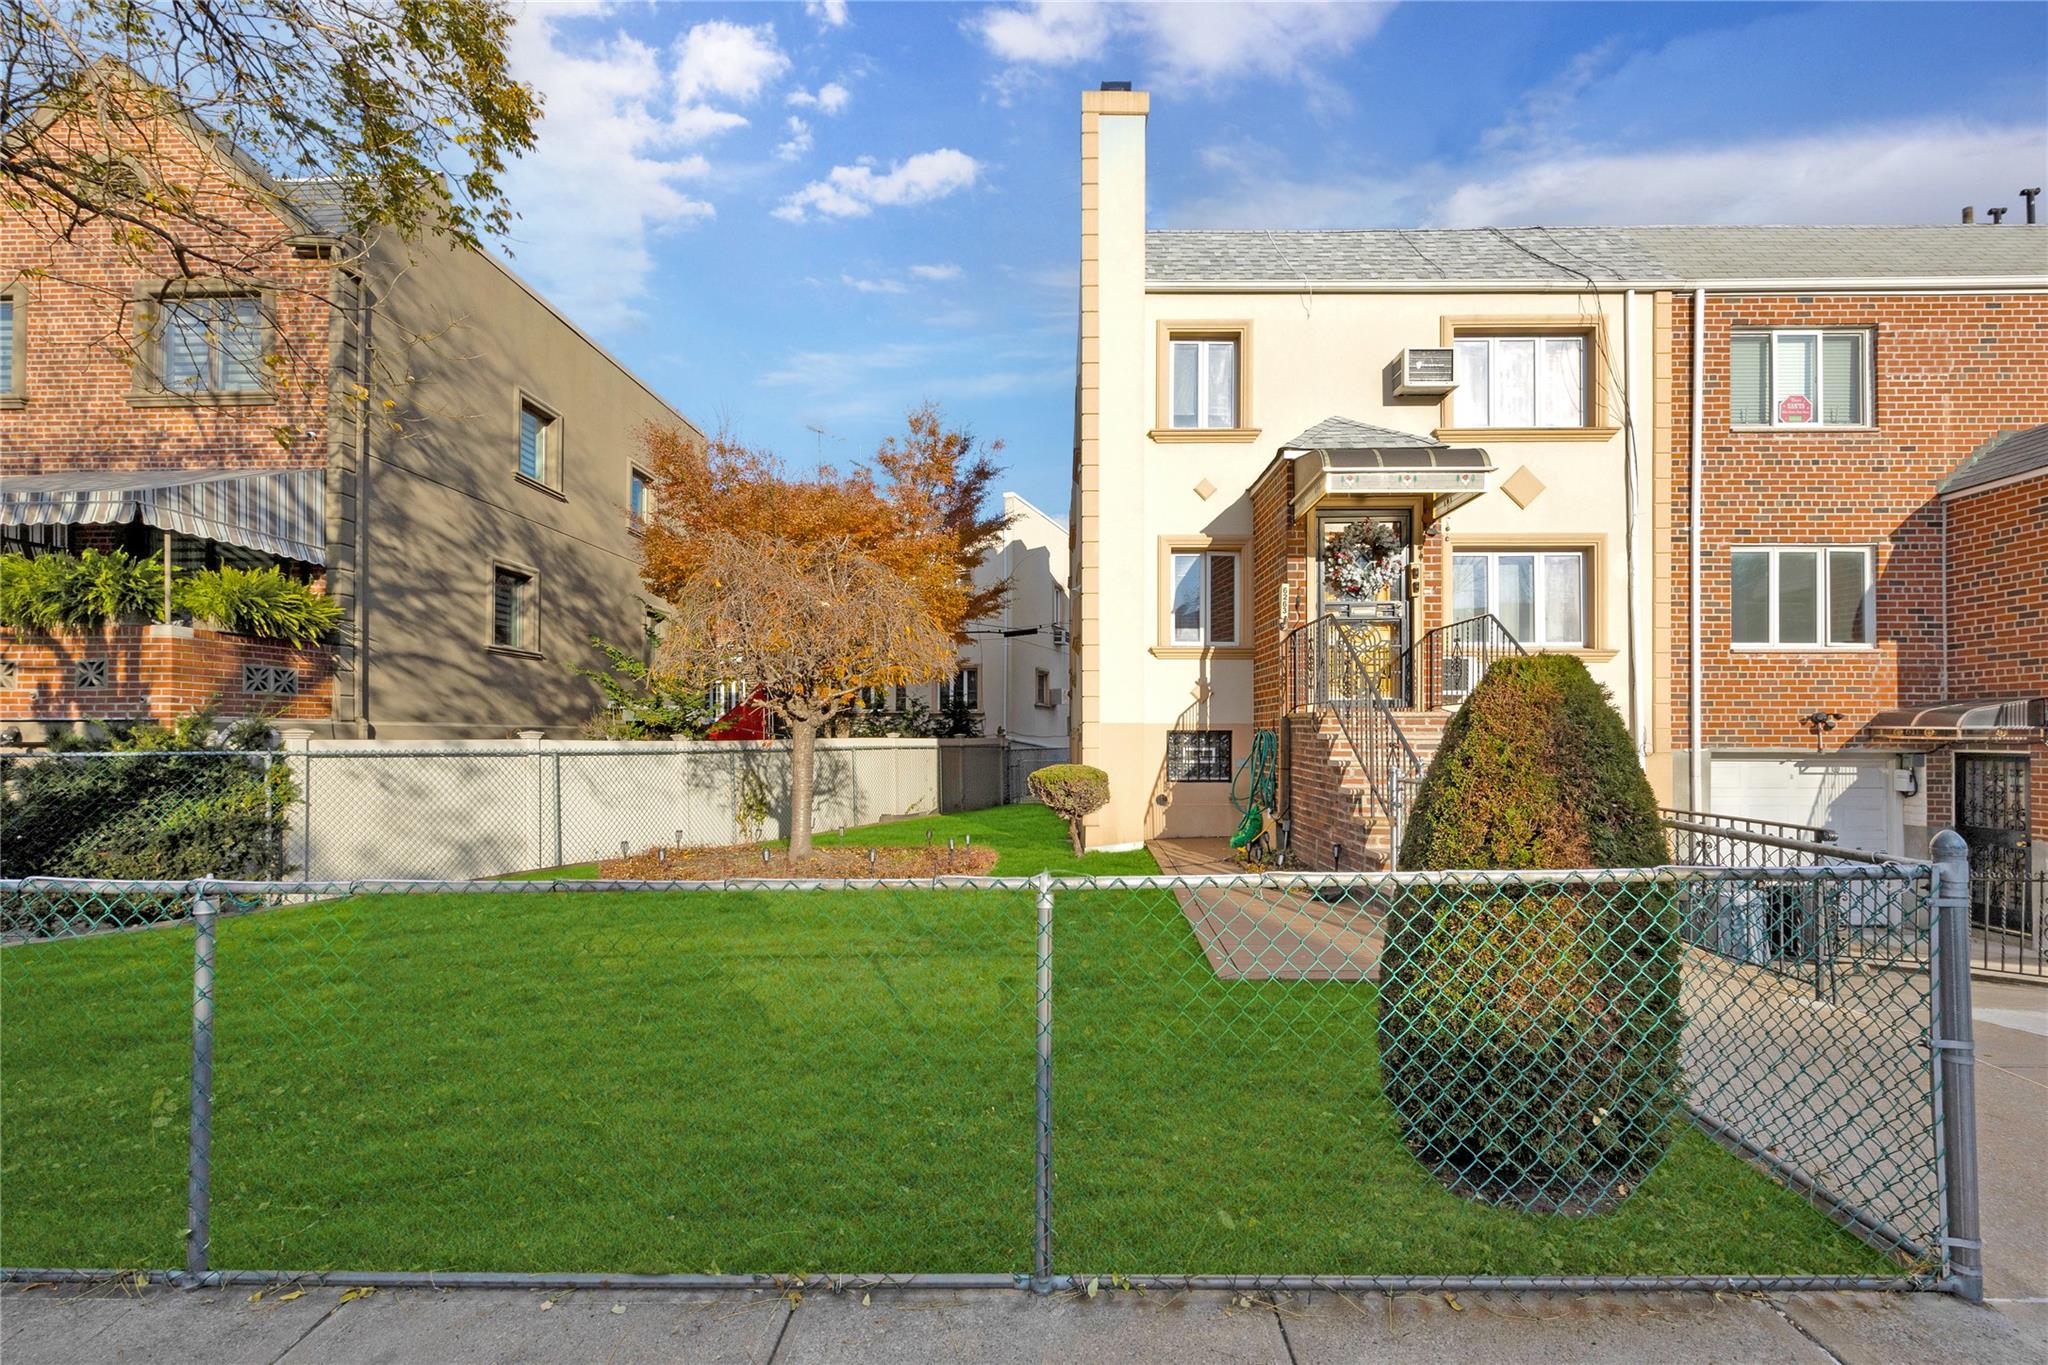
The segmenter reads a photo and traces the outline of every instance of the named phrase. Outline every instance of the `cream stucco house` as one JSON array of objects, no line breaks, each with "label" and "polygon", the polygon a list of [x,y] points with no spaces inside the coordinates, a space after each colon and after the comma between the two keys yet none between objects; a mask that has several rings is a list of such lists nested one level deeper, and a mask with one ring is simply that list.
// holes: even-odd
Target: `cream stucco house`
[{"label": "cream stucco house", "polygon": [[[1276,733],[1296,857],[1304,867],[1365,866],[1385,858],[1393,815],[1477,660],[1512,647],[1568,650],[1584,658],[1648,748],[1652,585],[1648,459],[1657,296],[1622,283],[1652,271],[1612,234],[1561,232],[1147,232],[1146,94],[1107,88],[1083,95],[1080,328],[1074,490],[1074,759],[1109,771],[1113,800],[1088,825],[1093,847],[1130,845],[1157,835],[1226,835],[1236,824],[1229,784],[1259,729]],[[1364,540],[1383,556],[1362,591],[1341,591],[1326,548]]]}]

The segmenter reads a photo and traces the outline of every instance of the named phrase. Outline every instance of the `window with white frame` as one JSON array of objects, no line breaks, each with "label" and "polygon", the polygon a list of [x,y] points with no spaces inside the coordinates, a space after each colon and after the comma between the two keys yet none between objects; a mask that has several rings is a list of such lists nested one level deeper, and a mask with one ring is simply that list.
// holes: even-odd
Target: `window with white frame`
[{"label": "window with white frame", "polygon": [[531,652],[537,649],[535,598],[535,580],[531,573],[505,566],[497,566],[493,573],[492,618],[492,643],[496,648]]},{"label": "window with white frame", "polygon": [[980,710],[979,677],[979,666],[964,666],[959,668],[948,682],[941,686],[941,702],[948,707],[956,707],[970,711]]},{"label": "window with white frame", "polygon": [[160,377],[166,392],[224,394],[261,392],[264,388],[264,355],[266,332],[260,299],[249,294],[165,299],[158,304],[156,337]]},{"label": "window with white frame", "polygon": [[1731,639],[1736,646],[1825,648],[1869,646],[1875,641],[1873,558],[1869,546],[1795,546],[1791,547],[1743,547],[1731,552]]},{"label": "window with white frame", "polygon": [[1527,428],[1577,428],[1587,425],[1587,336],[1581,335],[1460,337],[1455,341],[1459,378],[1453,406],[1457,423],[1463,427]]},{"label": "window with white frame", "polygon": [[559,473],[560,421],[554,414],[532,402],[523,400],[520,405],[518,467],[521,476],[536,483],[551,487],[557,484]]},{"label": "window with white frame", "polygon": [[635,468],[630,471],[629,482],[629,522],[634,531],[642,529],[650,507],[651,483],[649,476],[640,469]]},{"label": "window with white frame", "polygon": [[1234,645],[1239,641],[1238,596],[1240,557],[1236,550],[1188,550],[1170,554],[1169,644],[1180,646]]},{"label": "window with white frame", "polygon": [[1863,329],[1780,329],[1734,332],[1730,339],[1730,423],[1736,426],[1806,427],[1819,426],[1864,426],[1870,424],[1871,333]]},{"label": "window with white frame", "polygon": [[1586,555],[1581,551],[1522,551],[1455,552],[1452,557],[1452,620],[1461,620],[1491,612],[1520,643],[1541,647],[1578,648],[1586,646],[1587,600]]},{"label": "window with white frame", "polygon": [[1168,347],[1171,372],[1169,419],[1172,428],[1199,429],[1233,429],[1239,425],[1239,347],[1236,339],[1194,338],[1174,338]]}]

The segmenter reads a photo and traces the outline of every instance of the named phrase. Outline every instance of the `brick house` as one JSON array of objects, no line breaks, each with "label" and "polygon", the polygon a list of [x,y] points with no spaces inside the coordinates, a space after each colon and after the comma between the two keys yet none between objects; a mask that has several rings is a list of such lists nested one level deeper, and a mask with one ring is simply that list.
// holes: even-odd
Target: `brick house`
[{"label": "brick house", "polygon": [[1671,293],[1668,360],[1660,360],[1658,573],[1669,618],[1660,624],[1659,695],[1667,698],[1649,771],[1680,805],[1831,828],[1845,845],[1924,856],[1932,831],[1954,825],[2009,879],[2042,867],[2048,816],[2048,650],[2041,604],[2048,580],[2048,514],[2037,425],[2048,419],[2048,228],[1771,229],[1771,271],[1732,261],[1705,238],[1670,229],[1658,249],[1680,275],[1704,283]]},{"label": "brick house", "polygon": [[[1833,827],[1843,843],[1912,851],[1955,816],[1940,806],[1941,741],[1892,744],[1874,722],[1902,707],[2042,695],[2037,656],[2010,644],[2037,625],[2018,586],[1993,597],[1944,541],[1968,490],[1938,488],[1971,451],[2000,432],[2048,421],[2048,231],[2032,227],[1596,228],[1243,232],[1146,229],[1146,95],[1114,87],[1082,96],[1081,276],[1074,476],[1074,758],[1109,771],[1112,802],[1087,823],[1094,846],[1231,831],[1231,784],[1253,743],[1277,743],[1280,805],[1297,866],[1385,866],[1406,801],[1452,709],[1493,658],[1516,649],[1574,653],[1615,698],[1659,796],[1669,804]],[[2039,585],[2048,542],[2037,502],[1979,492],[2012,521],[1993,573]],[[1970,675],[1942,621],[1965,594],[1982,602],[1986,665]],[[1387,555],[1369,583],[1346,577],[1363,539]],[[1700,645],[1692,650],[1692,549],[1700,545]],[[1697,743],[1689,705],[1696,656],[1702,701]],[[1694,467],[1699,468],[1701,535],[1690,534]]]},{"label": "brick house", "polygon": [[211,701],[224,715],[270,713],[332,736],[402,738],[500,737],[525,729],[573,730],[600,698],[573,670],[597,662],[589,636],[637,645],[649,623],[632,526],[646,482],[633,465],[642,423],[690,424],[490,253],[382,234],[363,240],[344,235],[333,183],[274,180],[198,127],[168,122],[157,149],[170,148],[201,206],[224,226],[214,249],[243,263],[232,281],[180,278],[167,260],[116,250],[90,228],[59,239],[15,211],[0,213],[0,529],[8,553],[87,547],[167,554],[174,568],[275,566],[326,589],[345,609],[335,640],[306,650],[168,621],[54,636],[0,631],[0,725],[27,740],[81,720],[176,716]]}]

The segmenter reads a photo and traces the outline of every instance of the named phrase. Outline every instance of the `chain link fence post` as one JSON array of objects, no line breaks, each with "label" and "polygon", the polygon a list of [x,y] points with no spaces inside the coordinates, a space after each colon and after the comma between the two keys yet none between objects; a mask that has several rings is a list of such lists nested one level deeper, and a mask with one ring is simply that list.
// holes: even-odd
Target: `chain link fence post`
[{"label": "chain link fence post", "polygon": [[195,929],[194,944],[191,1087],[188,1171],[185,1288],[199,1289],[207,1275],[210,1246],[211,1153],[216,933],[217,906],[203,881],[194,886],[193,920]]},{"label": "chain link fence post", "polygon": [[1966,842],[1955,830],[1942,830],[1933,839],[1936,997],[1934,1046],[1940,1070],[1946,1230],[1942,1245],[1958,1295],[1975,1304],[1983,1301],[1983,1278],[1974,1087],[1974,1033],[1971,1009],[1969,860]]},{"label": "chain link fence post", "polygon": [[1052,1291],[1053,1067],[1052,1034],[1053,971],[1052,966],[1054,899],[1051,874],[1042,871],[1036,878],[1037,944],[1038,953],[1037,974],[1036,1161],[1032,1289],[1042,1295]]}]

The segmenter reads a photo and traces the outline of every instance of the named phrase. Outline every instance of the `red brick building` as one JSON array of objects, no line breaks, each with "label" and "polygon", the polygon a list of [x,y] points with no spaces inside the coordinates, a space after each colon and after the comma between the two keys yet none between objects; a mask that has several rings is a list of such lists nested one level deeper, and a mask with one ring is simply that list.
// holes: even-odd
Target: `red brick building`
[{"label": "red brick building", "polygon": [[[0,210],[0,547],[8,555],[87,547],[166,555],[172,570],[272,566],[322,587],[344,610],[334,639],[305,650],[161,619],[51,635],[0,628],[0,728],[28,742],[84,719],[170,718],[210,703],[223,715],[268,714],[341,737],[500,737],[531,728],[571,733],[602,700],[576,668],[599,663],[590,635],[637,647],[648,626],[634,527],[646,478],[635,466],[640,426],[690,424],[488,252],[347,231],[331,182],[276,180],[197,128],[166,119],[149,147],[214,227],[198,257],[232,265],[188,275],[161,249],[118,246],[94,223],[64,234],[30,210]],[[32,135],[63,137],[61,123]]]},{"label": "red brick building", "polygon": [[2048,655],[2041,607],[2048,585],[2048,485],[2032,465],[2039,437],[2012,434],[2048,421],[2048,228],[1958,229],[1778,229],[1782,254],[1812,253],[1807,278],[1718,258],[1684,229],[1662,230],[1661,256],[1704,288],[1671,290],[1658,383],[1660,637],[1670,643],[1657,683],[1668,704],[1650,771],[1676,805],[1832,828],[1845,845],[1924,855],[1932,831],[1956,825],[1981,856],[2040,862],[2048,820]]}]

